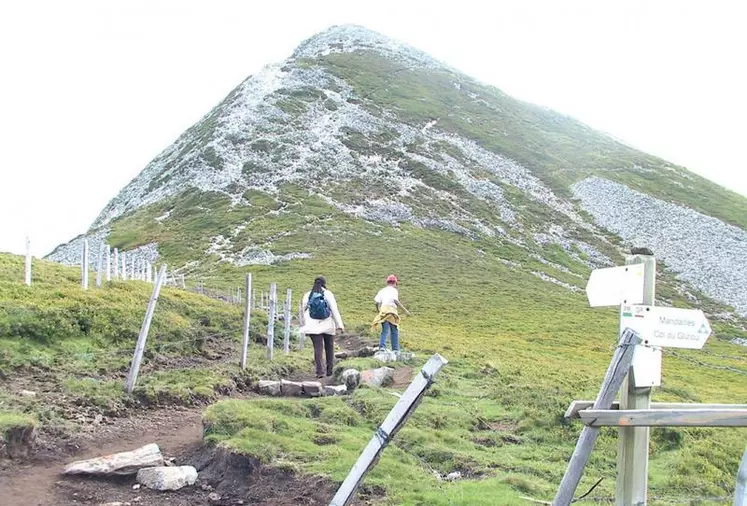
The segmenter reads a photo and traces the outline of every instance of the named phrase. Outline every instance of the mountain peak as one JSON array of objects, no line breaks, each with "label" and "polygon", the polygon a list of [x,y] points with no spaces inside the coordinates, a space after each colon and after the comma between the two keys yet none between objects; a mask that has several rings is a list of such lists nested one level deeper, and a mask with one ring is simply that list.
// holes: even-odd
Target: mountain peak
[{"label": "mountain peak", "polygon": [[335,25],[315,35],[301,43],[293,54],[293,58],[312,58],[329,54],[362,51],[375,51],[385,56],[407,62],[414,66],[430,68],[445,67],[445,65],[427,54],[404,43],[359,25],[347,24],[345,25]]}]

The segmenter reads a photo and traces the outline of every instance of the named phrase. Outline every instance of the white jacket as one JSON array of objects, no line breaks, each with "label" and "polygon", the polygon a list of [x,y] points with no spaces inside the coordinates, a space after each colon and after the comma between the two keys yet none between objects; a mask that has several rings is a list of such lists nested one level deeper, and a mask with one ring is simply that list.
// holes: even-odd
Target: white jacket
[{"label": "white jacket", "polygon": [[311,291],[306,293],[303,298],[304,318],[304,325],[300,328],[300,332],[307,335],[324,334],[329,334],[334,335],[338,328],[345,328],[337,306],[336,299],[333,293],[327,289],[323,289],[324,296],[330,310],[331,316],[323,320],[316,320],[311,318],[307,306]]}]

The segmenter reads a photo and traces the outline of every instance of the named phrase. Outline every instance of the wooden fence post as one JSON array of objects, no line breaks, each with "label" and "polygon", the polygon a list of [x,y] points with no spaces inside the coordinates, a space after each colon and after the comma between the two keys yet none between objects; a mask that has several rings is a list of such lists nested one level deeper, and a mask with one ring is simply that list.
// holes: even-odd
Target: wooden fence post
[{"label": "wooden fence post", "polygon": [[[619,431],[619,444],[617,465],[616,500],[616,506],[639,505],[643,506],[647,505],[647,487],[649,463],[649,427],[621,427]],[[631,367],[628,375],[622,385],[620,399],[620,410],[627,410],[649,409],[651,402],[651,388],[636,388],[634,375],[635,367]],[[644,283],[643,304],[653,306],[655,302],[656,261],[654,255],[633,255],[626,260],[627,265],[640,263],[644,263]],[[654,360],[661,360],[661,353],[639,346],[636,350],[636,354],[647,354]],[[634,356],[634,361],[639,360]]]},{"label": "wooden fence post", "polygon": [[[303,297],[299,298],[298,315],[299,326],[301,327],[305,324],[305,320],[303,304]],[[305,334],[299,331],[299,335],[298,350],[302,350],[304,348],[305,338]]]},{"label": "wooden fence post", "polygon": [[89,267],[88,263],[89,249],[89,244],[87,238],[83,240],[82,256],[81,269],[82,279],[81,284],[83,289],[86,290],[88,289],[88,283]]},{"label": "wooden fence post", "polygon": [[114,279],[119,279],[119,253],[118,248],[114,248],[113,253],[113,275]]},{"label": "wooden fence post", "polygon": [[739,469],[736,483],[735,492],[734,506],[747,506],[747,449],[745,449]]},{"label": "wooden fence post", "polygon": [[107,244],[106,246],[106,280],[107,282],[111,281],[112,277],[112,266],[111,249]]},{"label": "wooden fence post", "polygon": [[104,266],[103,262],[104,258],[104,244],[102,243],[99,248],[97,263],[96,286],[101,288],[103,277],[103,270]]},{"label": "wooden fence post", "polygon": [[126,266],[126,253],[122,251],[121,258],[121,279],[124,281],[128,280],[127,279]]},{"label": "wooden fence post", "polygon": [[[622,334],[601,386],[600,390],[594,405],[594,409],[610,409],[616,394],[623,382],[632,361],[635,347],[641,340],[637,333],[627,328]],[[557,493],[552,503],[553,506],[568,506],[572,503],[574,495],[596,440],[600,432],[600,428],[585,426],[582,430],[575,448]]]},{"label": "wooden fence post", "polygon": [[31,278],[31,272],[32,262],[30,244],[30,240],[27,236],[26,241],[26,246],[25,269],[25,283],[27,286],[31,286],[32,279]]},{"label": "wooden fence post", "polygon": [[434,354],[423,367],[420,373],[416,375],[411,383],[387,416],[361,454],[348,475],[337,491],[329,506],[348,506],[352,501],[356,491],[366,475],[374,466],[384,449],[402,427],[421,401],[438,373],[448,361],[438,354]]},{"label": "wooden fence post", "polygon": [[[246,369],[247,354],[249,345],[250,333],[251,307],[249,298],[247,296],[245,307],[245,314],[243,332],[243,337],[241,361],[241,369],[244,370]],[[246,293],[251,293],[252,289],[252,274],[248,273],[246,276]]]},{"label": "wooden fence post", "polygon": [[166,275],[166,264],[163,264],[156,279],[156,281],[148,306],[138,339],[131,366],[126,382],[126,389],[127,393],[132,393],[136,384],[138,374],[149,330],[153,315],[160,292],[161,287]]},{"label": "wooden fence post", "polygon": [[276,283],[271,283],[268,301],[268,323],[267,346],[267,358],[272,361],[274,357],[274,332],[276,308],[276,299],[277,287]]},{"label": "wooden fence post", "polygon": [[290,339],[291,317],[292,291],[289,287],[287,290],[284,310],[284,351],[287,355],[290,351]]}]

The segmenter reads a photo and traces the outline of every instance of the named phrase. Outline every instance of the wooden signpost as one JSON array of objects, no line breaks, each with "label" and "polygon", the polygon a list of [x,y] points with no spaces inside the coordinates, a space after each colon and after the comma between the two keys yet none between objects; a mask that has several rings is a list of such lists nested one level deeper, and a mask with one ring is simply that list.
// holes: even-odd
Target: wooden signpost
[{"label": "wooden signpost", "polygon": [[[647,491],[650,427],[747,427],[747,405],[659,403],[651,403],[651,388],[661,384],[662,347],[701,349],[711,333],[711,327],[700,310],[654,307],[656,266],[654,256],[647,251],[634,252],[626,261],[626,266],[595,270],[588,281],[587,294],[591,306],[620,305],[620,329],[622,333],[634,332],[640,338],[640,344],[636,345],[629,368],[622,384],[620,400],[601,407],[599,401],[574,401],[566,413],[566,418],[579,418],[585,426],[582,436],[590,429],[598,430],[604,426],[617,426],[620,432],[616,490],[616,506],[645,506],[647,502]],[[568,506],[573,500],[577,472],[572,468],[581,444],[581,438],[565,476],[572,475],[572,480],[564,479],[553,506]],[[740,476],[747,471],[740,470]]]}]

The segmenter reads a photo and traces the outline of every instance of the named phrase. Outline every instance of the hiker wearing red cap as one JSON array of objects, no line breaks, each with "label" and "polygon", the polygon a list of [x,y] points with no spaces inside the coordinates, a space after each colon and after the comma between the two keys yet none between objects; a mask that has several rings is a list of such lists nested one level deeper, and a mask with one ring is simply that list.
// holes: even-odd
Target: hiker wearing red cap
[{"label": "hiker wearing red cap", "polygon": [[398,280],[396,276],[392,274],[386,278],[387,286],[383,288],[379,291],[374,299],[378,313],[373,322],[374,326],[381,324],[381,332],[379,346],[380,350],[386,350],[387,337],[391,336],[392,351],[399,352],[399,329],[400,317],[397,311],[398,306],[408,315],[412,314],[399,302],[398,284]]}]

